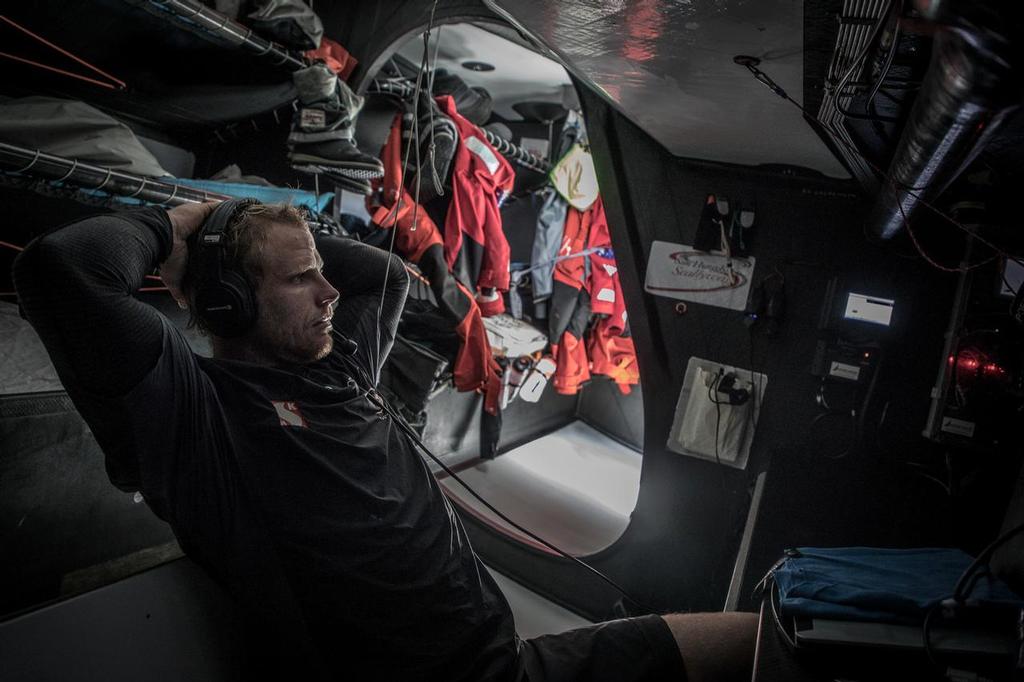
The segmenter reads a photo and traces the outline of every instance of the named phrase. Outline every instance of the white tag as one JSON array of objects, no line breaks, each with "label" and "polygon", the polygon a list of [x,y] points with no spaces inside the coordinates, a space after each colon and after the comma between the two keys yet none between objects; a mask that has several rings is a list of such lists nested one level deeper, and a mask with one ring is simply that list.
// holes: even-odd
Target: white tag
[{"label": "white tag", "polygon": [[285,427],[301,427],[306,428],[308,425],[301,412],[297,404],[293,401],[271,401],[279,419],[280,426]]},{"label": "white tag", "polygon": [[962,436],[969,438],[973,437],[976,425],[972,422],[947,417],[943,419],[941,429],[944,432]]},{"label": "white tag", "polygon": [[829,373],[830,376],[856,381],[859,379],[860,371],[860,367],[835,361],[832,361],[830,366]]},{"label": "white tag", "polygon": [[598,301],[608,302],[615,303],[615,293],[614,289],[605,287],[601,289],[596,297]]},{"label": "white tag", "polygon": [[300,127],[326,127],[326,114],[323,110],[315,109],[310,109],[302,108],[300,115]]},{"label": "white tag", "polygon": [[473,136],[466,138],[465,144],[467,148],[481,159],[485,164],[492,175],[499,169],[500,162],[491,149],[484,142]]}]

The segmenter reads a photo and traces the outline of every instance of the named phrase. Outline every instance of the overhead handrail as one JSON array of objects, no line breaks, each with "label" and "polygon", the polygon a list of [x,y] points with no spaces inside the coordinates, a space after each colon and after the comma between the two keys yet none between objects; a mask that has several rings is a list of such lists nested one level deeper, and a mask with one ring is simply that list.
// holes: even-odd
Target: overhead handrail
[{"label": "overhead handrail", "polygon": [[257,56],[264,56],[274,60],[273,64],[285,66],[293,70],[305,68],[309,63],[302,57],[297,55],[278,43],[265,39],[254,33],[251,29],[223,14],[202,4],[196,0],[123,0],[134,6],[148,5],[156,10],[161,11],[186,24],[192,24],[198,29],[235,45],[249,49]]},{"label": "overhead handrail", "polygon": [[[507,159],[521,166],[540,173],[546,174],[551,170],[551,165],[547,160],[543,159],[484,128],[476,127],[482,136]],[[368,92],[372,94],[380,94],[396,96],[407,102],[414,94],[414,85],[405,78],[388,78],[372,81]]]},{"label": "overhead handrail", "polygon": [[212,200],[226,200],[232,197],[196,189],[182,187],[173,183],[87,163],[81,161],[0,142],[0,168],[11,173],[26,174],[50,181],[68,183],[88,192],[103,192],[114,195],[135,198],[152,203],[165,204],[173,196],[176,205],[180,203],[199,203]]},{"label": "overhead handrail", "polygon": [[[29,176],[53,183],[64,183],[86,195],[95,196],[99,193],[134,199],[142,202],[173,207],[181,204],[228,200],[234,198],[229,195],[211,192],[152,177],[147,177],[92,164],[10,144],[0,142],[0,171],[7,175]],[[310,212],[309,222],[314,225],[334,229],[335,225],[327,215]]]}]

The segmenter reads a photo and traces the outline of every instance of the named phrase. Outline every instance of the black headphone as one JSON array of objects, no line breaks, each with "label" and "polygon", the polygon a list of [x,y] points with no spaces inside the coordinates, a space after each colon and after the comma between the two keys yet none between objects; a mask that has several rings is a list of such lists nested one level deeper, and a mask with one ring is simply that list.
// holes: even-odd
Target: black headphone
[{"label": "black headphone", "polygon": [[198,231],[195,242],[190,249],[190,257],[198,258],[198,282],[195,295],[196,314],[210,332],[219,337],[230,338],[240,336],[252,328],[257,319],[257,304],[253,285],[244,272],[227,258],[227,228],[240,211],[260,203],[253,199],[225,201],[217,205]]}]

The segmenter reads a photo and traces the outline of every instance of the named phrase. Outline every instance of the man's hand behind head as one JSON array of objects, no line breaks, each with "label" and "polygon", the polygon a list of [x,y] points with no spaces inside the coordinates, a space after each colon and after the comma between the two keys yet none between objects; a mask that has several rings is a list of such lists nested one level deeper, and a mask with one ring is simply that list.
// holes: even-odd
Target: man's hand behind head
[{"label": "man's hand behind head", "polygon": [[160,276],[172,296],[183,310],[188,307],[187,300],[181,287],[186,268],[188,257],[187,239],[195,233],[220,202],[212,201],[199,204],[193,203],[183,204],[168,210],[173,232],[173,247],[170,255],[160,267]]}]

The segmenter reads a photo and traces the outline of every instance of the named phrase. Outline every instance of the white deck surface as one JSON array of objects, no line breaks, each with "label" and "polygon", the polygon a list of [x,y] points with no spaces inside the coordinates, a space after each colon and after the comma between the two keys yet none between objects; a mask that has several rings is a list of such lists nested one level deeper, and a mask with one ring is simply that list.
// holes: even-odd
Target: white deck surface
[{"label": "white deck surface", "polygon": [[[609,438],[582,422],[577,422],[458,474],[479,494],[517,523],[574,555],[586,556],[606,548],[618,539],[627,526],[638,496],[641,464],[641,454]],[[453,480],[445,478],[440,483],[463,508],[529,544],[536,544],[499,519]]]},{"label": "white deck surface", "polygon": [[545,634],[553,634],[580,627],[589,626],[590,622],[539,595],[488,566],[490,572],[507,598],[514,614],[517,631],[520,637],[527,639]]}]

